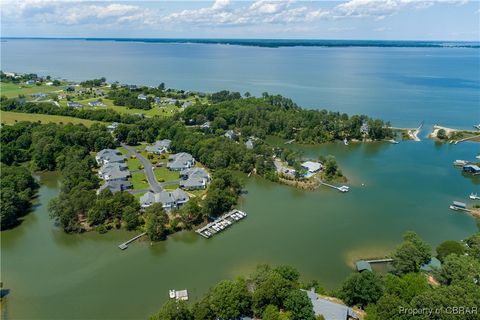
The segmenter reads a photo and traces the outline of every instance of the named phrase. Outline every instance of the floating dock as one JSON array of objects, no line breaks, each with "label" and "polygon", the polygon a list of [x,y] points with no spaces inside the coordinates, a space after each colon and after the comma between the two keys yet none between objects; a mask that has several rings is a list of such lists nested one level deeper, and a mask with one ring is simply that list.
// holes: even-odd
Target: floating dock
[{"label": "floating dock", "polygon": [[123,243],[118,246],[121,250],[124,250],[128,248],[128,244],[129,244],[134,241],[138,239],[146,234],[146,232],[145,232],[141,234],[136,236],[133,238]]},{"label": "floating dock", "polygon": [[336,189],[339,191],[344,193],[349,191],[349,187],[344,185],[340,187],[335,186],[324,182],[320,180],[318,181],[323,185],[331,188]]},{"label": "floating dock", "polygon": [[454,201],[453,201],[452,205],[449,206],[450,209],[456,211],[461,211],[470,212],[472,211],[466,208],[466,204],[462,202]]},{"label": "floating dock", "polygon": [[212,222],[209,223],[205,226],[196,230],[195,232],[204,237],[208,239],[209,238],[234,224],[234,223],[239,221],[247,216],[245,212],[235,209],[223,215]]}]

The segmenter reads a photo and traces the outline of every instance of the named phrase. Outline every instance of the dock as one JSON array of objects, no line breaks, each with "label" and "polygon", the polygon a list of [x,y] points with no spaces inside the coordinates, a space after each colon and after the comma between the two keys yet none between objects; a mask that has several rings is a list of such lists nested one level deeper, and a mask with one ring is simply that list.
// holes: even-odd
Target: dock
[{"label": "dock", "polygon": [[136,236],[133,238],[123,243],[118,246],[121,250],[124,250],[128,248],[128,244],[129,244],[134,241],[147,234],[145,233],[147,232],[145,232],[141,234]]},{"label": "dock", "polygon": [[337,190],[344,193],[349,191],[349,187],[344,185],[339,187],[326,183],[321,180],[317,180],[323,185],[334,189],[338,189]]},{"label": "dock", "polygon": [[295,140],[296,139],[292,139],[290,140],[285,142],[284,144],[292,144]]},{"label": "dock", "polygon": [[239,210],[235,209],[223,215],[212,222],[208,223],[207,225],[196,230],[195,232],[207,239],[220,232],[246,217],[247,215],[246,213]]}]

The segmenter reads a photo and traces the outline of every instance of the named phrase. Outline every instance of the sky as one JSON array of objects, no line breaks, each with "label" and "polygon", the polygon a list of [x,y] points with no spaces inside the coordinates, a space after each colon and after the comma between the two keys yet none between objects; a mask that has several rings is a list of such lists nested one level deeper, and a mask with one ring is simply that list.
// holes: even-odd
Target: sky
[{"label": "sky", "polygon": [[267,0],[245,1],[222,0],[206,1],[123,1],[119,0],[93,1],[64,0],[60,1],[40,0],[0,0],[1,37],[98,37],[141,38],[271,38],[294,39],[374,39],[397,40],[453,40],[480,41],[480,1],[454,0],[370,0],[324,1]]}]

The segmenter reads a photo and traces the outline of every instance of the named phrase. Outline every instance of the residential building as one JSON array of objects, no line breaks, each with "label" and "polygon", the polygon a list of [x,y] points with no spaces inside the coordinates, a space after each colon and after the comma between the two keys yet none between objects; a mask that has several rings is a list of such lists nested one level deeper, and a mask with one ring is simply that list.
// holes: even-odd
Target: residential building
[{"label": "residential building", "polygon": [[182,108],[186,108],[192,106],[193,104],[194,103],[190,101],[186,101],[182,104]]},{"label": "residential building", "polygon": [[75,108],[79,108],[83,106],[79,103],[74,101],[67,101],[67,106],[70,107]]},{"label": "residential building", "polygon": [[40,99],[42,98],[46,98],[48,95],[46,93],[38,92],[40,93],[35,93],[31,94],[31,97]]},{"label": "residential building", "polygon": [[184,152],[181,152],[181,153],[170,155],[167,165],[167,168],[174,171],[178,171],[193,167],[195,165],[195,161],[192,155],[189,154]]},{"label": "residential building", "polygon": [[179,182],[180,187],[188,190],[205,189],[210,181],[210,176],[206,170],[202,168],[194,167],[192,168],[185,169],[180,172],[180,176],[184,179]]},{"label": "residential building", "polygon": [[223,135],[229,139],[233,140],[237,140],[238,136],[233,130],[229,130]]},{"label": "residential building", "polygon": [[189,200],[189,196],[186,192],[182,190],[177,188],[177,189],[171,192],[166,191],[162,191],[158,193],[148,192],[143,195],[140,199],[141,208],[145,208],[155,203],[162,203],[162,207],[168,210],[180,207]]},{"label": "residential building", "polygon": [[251,138],[249,138],[245,143],[246,148],[251,150],[252,149],[254,148],[254,140]]},{"label": "residential building", "polygon": [[29,80],[25,82],[25,84],[29,85],[33,85],[37,82],[34,80]]},{"label": "residential building", "polygon": [[308,161],[301,163],[301,166],[307,170],[308,172],[313,173],[317,172],[322,169],[322,164],[318,162]]},{"label": "residential building", "polygon": [[94,107],[105,106],[105,104],[103,104],[103,102],[99,100],[94,100],[96,101],[92,101],[88,103],[88,105]]},{"label": "residential building", "polygon": [[148,96],[147,98],[147,95],[146,95],[142,93],[143,94],[139,94],[137,97],[137,99],[143,100],[147,100]]},{"label": "residential building", "polygon": [[325,320],[356,320],[360,319],[353,309],[345,305],[318,296],[313,289],[306,292],[311,301],[313,306],[313,310],[316,316],[322,315]]},{"label": "residential building", "polygon": [[369,127],[367,123],[365,122],[364,121],[360,129],[361,134],[367,135],[369,131]]},{"label": "residential building", "polygon": [[[118,180],[122,177],[125,177],[125,179],[130,175],[127,164],[123,162],[110,162],[112,163],[107,163],[102,166],[99,170],[98,174],[100,178],[107,180]],[[119,172],[126,172],[124,173],[117,173]]]},{"label": "residential building", "polygon": [[467,165],[463,166],[463,171],[469,173],[476,174],[480,174],[480,167],[476,165],[472,164]]},{"label": "residential building", "polygon": [[171,140],[167,139],[162,139],[164,140],[160,140],[156,141],[154,145],[148,146],[144,149],[148,152],[156,154],[160,154],[165,153],[169,151],[170,143],[171,145]]},{"label": "residential building", "polygon": [[211,127],[211,122],[209,121],[207,121],[201,125],[200,128],[205,129],[210,129]]},{"label": "residential building", "polygon": [[110,132],[113,132],[119,125],[120,124],[116,122],[112,122],[111,124],[107,126],[107,130]]},{"label": "residential building", "polygon": [[112,193],[121,192],[132,188],[132,186],[131,182],[122,180],[116,180],[112,181],[107,181],[97,190],[97,194],[106,189],[110,190]]},{"label": "residential building", "polygon": [[114,149],[103,149],[97,153],[95,158],[98,165],[103,164],[104,164],[120,162],[124,162],[126,161],[126,157],[121,154],[118,150]]},{"label": "residential building", "polygon": [[163,100],[159,97],[155,97],[154,99],[154,103],[156,104],[160,104],[162,101]]}]

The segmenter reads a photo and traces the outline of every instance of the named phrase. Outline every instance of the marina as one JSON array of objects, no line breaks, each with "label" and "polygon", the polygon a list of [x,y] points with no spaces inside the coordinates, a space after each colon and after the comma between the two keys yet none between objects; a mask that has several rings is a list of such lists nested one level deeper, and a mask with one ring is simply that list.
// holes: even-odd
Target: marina
[{"label": "marina", "polygon": [[138,239],[146,234],[146,232],[145,232],[141,234],[140,234],[129,240],[125,242],[120,244],[118,247],[122,250],[124,250],[128,248],[128,244],[129,244],[134,241]]},{"label": "marina", "polygon": [[472,193],[469,195],[469,198],[472,200],[480,200],[480,196],[479,196],[475,193],[476,194]]},{"label": "marina", "polygon": [[235,223],[246,217],[247,215],[246,213],[235,209],[223,215],[212,222],[209,223],[205,226],[194,231],[207,239],[229,227]]}]

